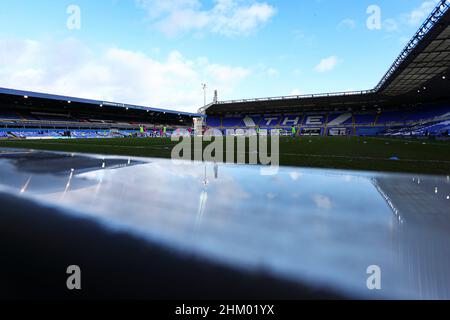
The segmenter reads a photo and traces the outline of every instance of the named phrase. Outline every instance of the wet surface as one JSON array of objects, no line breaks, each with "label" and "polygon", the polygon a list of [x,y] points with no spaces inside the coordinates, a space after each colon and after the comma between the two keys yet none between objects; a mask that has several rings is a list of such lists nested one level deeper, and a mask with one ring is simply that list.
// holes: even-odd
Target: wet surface
[{"label": "wet surface", "polygon": [[[0,154],[0,191],[28,198],[66,210],[68,214],[85,217],[101,223],[111,229],[123,231],[177,250],[223,264],[247,270],[264,270],[280,278],[319,287],[329,287],[346,295],[367,298],[397,298],[450,299],[450,181],[448,177],[385,174],[292,168],[282,168],[273,176],[262,175],[260,166],[220,165],[120,157],[108,157],[1,149]],[[374,264],[381,268],[381,290],[367,290],[367,268]]]}]

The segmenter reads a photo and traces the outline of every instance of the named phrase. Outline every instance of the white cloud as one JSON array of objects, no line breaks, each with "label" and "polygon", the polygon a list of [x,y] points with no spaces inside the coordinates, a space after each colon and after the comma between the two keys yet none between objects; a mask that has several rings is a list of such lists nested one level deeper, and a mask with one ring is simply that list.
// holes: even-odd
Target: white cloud
[{"label": "white cloud", "polygon": [[62,42],[0,39],[0,86],[5,87],[104,100],[191,111],[196,111],[203,103],[202,82],[207,82],[211,90],[218,89],[221,95],[231,94],[241,81],[251,73],[247,68],[212,63],[205,57],[194,59],[185,58],[179,51],[172,51],[165,57],[155,59],[143,53],[116,48],[108,48],[101,50],[93,50],[75,39],[68,39]]},{"label": "white cloud", "polygon": [[279,75],[279,71],[277,69],[273,68],[269,68],[266,70],[267,74],[267,75],[271,76],[275,76]]},{"label": "white cloud", "polygon": [[407,15],[407,20],[410,25],[417,26],[422,23],[424,22],[424,21],[436,6],[439,1],[437,0],[430,0],[422,3],[421,6],[415,9],[409,13]]},{"label": "white cloud", "polygon": [[277,196],[277,195],[273,193],[267,193],[266,196],[268,200],[273,200],[278,197]]},{"label": "white cloud", "polygon": [[334,69],[338,62],[338,58],[335,56],[330,56],[330,57],[323,59],[320,62],[315,68],[316,71],[321,73],[330,71]]},{"label": "white cloud", "polygon": [[164,33],[169,36],[174,36],[180,33],[193,31],[202,32],[209,32],[231,36],[247,35],[270,20],[276,14],[276,9],[272,6],[264,2],[244,0],[214,0],[214,5],[209,9],[204,9],[200,0],[135,0],[138,6],[146,10],[153,26]]},{"label": "white cloud", "polygon": [[389,33],[401,32],[404,27],[412,27],[417,28],[420,24],[424,22],[425,20],[430,14],[437,4],[438,4],[439,0],[426,0],[418,7],[407,13],[403,13],[399,15],[396,19],[392,18],[389,18],[382,21],[382,29]]},{"label": "white cloud", "polygon": [[290,178],[294,181],[298,181],[303,175],[303,174],[297,171],[294,171],[289,173]]},{"label": "white cloud", "polygon": [[341,30],[345,28],[354,29],[356,26],[356,21],[352,19],[343,19],[338,25],[338,30]]},{"label": "white cloud", "polygon": [[150,18],[155,18],[161,15],[179,10],[197,10],[201,8],[201,3],[197,0],[136,0],[136,3],[141,7],[147,9]]},{"label": "white cloud", "polygon": [[295,39],[298,40],[304,39],[306,37],[304,32],[301,30],[297,29],[292,31],[293,34]]},{"label": "white cloud", "polygon": [[312,198],[312,199],[315,204],[319,209],[323,209],[328,210],[332,208],[332,202],[330,198],[326,196],[320,195],[314,195]]},{"label": "white cloud", "polygon": [[394,19],[387,19],[385,20],[384,20],[382,25],[383,29],[387,31],[388,32],[394,32],[399,30],[398,24],[396,20]]}]

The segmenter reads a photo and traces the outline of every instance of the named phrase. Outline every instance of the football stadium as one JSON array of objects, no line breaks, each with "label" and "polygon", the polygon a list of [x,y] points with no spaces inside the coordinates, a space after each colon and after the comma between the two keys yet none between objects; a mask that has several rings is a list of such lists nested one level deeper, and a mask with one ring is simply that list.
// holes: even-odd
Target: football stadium
[{"label": "football stadium", "polygon": [[[265,300],[304,299],[450,299],[450,97],[450,0],[439,0],[376,86],[369,90],[230,100],[220,100],[216,91],[213,101],[190,112],[54,94],[13,88],[0,88],[0,236],[4,246],[0,264],[7,285],[0,292],[0,299],[149,299],[154,300],[261,299]],[[272,158],[279,159],[275,174],[263,173],[268,163],[263,161],[259,150],[251,149],[252,142],[269,144]],[[173,151],[182,140],[195,151],[180,160],[173,159]],[[228,141],[241,141],[245,147],[243,153],[234,144],[228,149]],[[207,148],[216,158],[201,157]]]}]

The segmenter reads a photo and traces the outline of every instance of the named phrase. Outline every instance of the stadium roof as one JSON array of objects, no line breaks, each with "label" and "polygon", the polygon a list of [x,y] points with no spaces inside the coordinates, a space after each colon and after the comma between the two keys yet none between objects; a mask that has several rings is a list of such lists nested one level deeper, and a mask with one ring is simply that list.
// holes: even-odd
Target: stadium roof
[{"label": "stadium roof", "polygon": [[427,100],[446,99],[450,98],[450,93],[448,89],[450,60],[450,0],[441,0],[401,53],[378,84],[374,89],[362,91],[304,95],[220,101],[205,106],[200,109],[200,113],[249,112],[262,112],[271,111],[288,112],[300,107],[305,108],[318,109],[338,107],[341,109],[347,107],[359,106],[376,107],[391,103],[413,103],[426,102]]},{"label": "stadium roof", "polygon": [[19,90],[4,88],[0,88],[0,94],[7,95],[18,96],[30,98],[34,98],[43,99],[66,102],[71,102],[101,106],[104,106],[130,109],[147,111],[159,113],[163,113],[193,117],[204,117],[203,114],[192,113],[156,108],[120,103],[80,98],[58,95]]},{"label": "stadium roof", "polygon": [[450,65],[450,0],[442,0],[419,29],[396,60],[377,86],[375,90],[387,95],[401,95],[420,88],[430,80],[438,76],[442,76],[448,69]]}]

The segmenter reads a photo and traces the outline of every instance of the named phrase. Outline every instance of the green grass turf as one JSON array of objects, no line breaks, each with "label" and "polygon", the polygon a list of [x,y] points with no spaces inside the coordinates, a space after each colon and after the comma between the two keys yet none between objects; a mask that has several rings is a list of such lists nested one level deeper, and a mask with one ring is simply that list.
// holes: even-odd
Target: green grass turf
[{"label": "green grass turf", "polygon": [[[294,166],[358,170],[379,171],[450,175],[450,142],[445,142],[379,138],[345,137],[302,137],[297,139],[287,138],[280,138],[280,164],[284,166]],[[58,151],[104,154],[109,155],[122,155],[142,157],[171,158],[171,149],[176,143],[166,139],[90,139],[83,140],[0,140],[0,147],[36,149]],[[399,157],[398,161],[388,160],[394,156]]]}]

